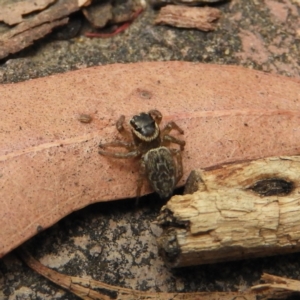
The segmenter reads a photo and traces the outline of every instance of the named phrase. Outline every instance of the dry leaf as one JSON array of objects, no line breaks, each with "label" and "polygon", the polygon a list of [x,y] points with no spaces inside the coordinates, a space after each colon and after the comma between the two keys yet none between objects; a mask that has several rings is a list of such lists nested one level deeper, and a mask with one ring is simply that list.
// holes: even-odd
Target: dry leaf
[{"label": "dry leaf", "polygon": [[23,17],[21,16],[44,9],[52,3],[56,1],[57,0],[39,0],[31,1],[33,0],[28,0],[26,1],[11,3],[6,5],[2,4],[1,6],[0,15],[0,21],[2,21],[9,25],[14,25],[22,22],[23,21]]},{"label": "dry leaf", "polygon": [[167,5],[168,6],[162,7],[155,21],[155,24],[160,24],[169,25],[181,28],[195,28],[204,31],[210,31],[215,29],[215,23],[211,23],[221,17],[221,11],[218,9],[210,7],[191,7],[187,6]]},{"label": "dry leaf", "polygon": [[[300,81],[237,67],[177,62],[156,62],[152,63],[119,64],[96,67],[15,84],[0,85],[0,109],[3,116],[0,120],[0,197],[1,201],[0,220],[0,252],[2,256],[41,230],[50,226],[71,212],[92,203],[135,196],[136,182],[138,175],[138,163],[133,160],[118,160],[98,155],[98,144],[120,138],[115,127],[115,122],[122,113],[128,119],[134,114],[156,108],[164,114],[163,123],[173,120],[185,130],[186,149],[183,154],[184,172],[180,185],[184,183],[191,170],[210,166],[231,161],[281,155],[294,155],[299,153],[300,128]],[[81,114],[91,115],[92,123],[82,123],[78,119]],[[150,192],[146,185],[143,194]]]},{"label": "dry leaf", "polygon": [[14,27],[8,31],[0,35],[0,60],[10,54],[15,53],[31,45],[34,41],[44,36],[50,32],[55,27],[63,25],[68,22],[67,16],[76,11],[80,9],[81,6],[79,5],[78,0],[59,0],[47,9],[29,18],[27,18],[21,23]]}]

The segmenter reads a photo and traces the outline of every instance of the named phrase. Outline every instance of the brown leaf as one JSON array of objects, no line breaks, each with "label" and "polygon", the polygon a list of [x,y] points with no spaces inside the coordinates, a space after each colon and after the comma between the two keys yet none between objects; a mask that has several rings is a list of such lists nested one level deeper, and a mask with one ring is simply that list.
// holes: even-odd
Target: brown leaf
[{"label": "brown leaf", "polygon": [[84,5],[85,1],[80,4],[78,0],[59,0],[47,9],[37,14],[32,17],[26,19],[21,23],[14,27],[8,31],[0,35],[0,60],[10,54],[15,53],[31,45],[34,41],[44,36],[50,32],[55,27],[63,25],[68,22],[67,16],[76,11],[80,9],[80,7]]},{"label": "brown leaf", "polygon": [[209,7],[192,7],[186,6],[168,5],[161,8],[160,12],[155,21],[155,24],[159,24],[170,25],[175,27],[184,28],[196,28],[203,31],[210,31],[215,29],[215,24],[211,23],[219,18],[220,18],[221,14],[220,10],[215,8]]},{"label": "brown leaf", "polygon": [[36,11],[45,9],[48,6],[52,3],[56,1],[57,0],[36,0],[33,2],[32,0],[28,0],[26,1],[11,3],[6,5],[2,4],[1,6],[0,15],[0,21],[2,21],[9,25],[14,25],[23,21],[23,17],[22,16]]},{"label": "brown leaf", "polygon": [[[156,62],[152,63],[118,64],[85,69],[15,84],[0,85],[0,110],[2,114],[0,121],[0,197],[1,201],[0,220],[0,252],[2,256],[41,230],[50,226],[71,212],[92,203],[135,196],[136,181],[138,177],[138,163],[132,159],[120,160],[98,155],[98,144],[119,138],[114,122],[123,113],[128,121],[132,115],[155,108],[163,113],[163,123],[173,120],[185,130],[186,149],[183,154],[184,172],[180,185],[184,183],[191,170],[231,161],[281,155],[294,155],[299,153],[300,129],[300,80],[267,74],[238,67],[176,62]],[[93,120],[89,123],[79,122],[80,114],[88,114]],[[146,184],[143,194],[150,192]]]}]

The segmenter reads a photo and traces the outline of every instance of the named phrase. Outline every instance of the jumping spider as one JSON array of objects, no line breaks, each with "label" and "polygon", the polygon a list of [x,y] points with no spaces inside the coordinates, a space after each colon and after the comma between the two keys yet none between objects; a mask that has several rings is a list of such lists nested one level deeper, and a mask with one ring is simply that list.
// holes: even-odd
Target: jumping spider
[{"label": "jumping spider", "polygon": [[[119,141],[119,140],[103,144],[99,144],[100,149],[99,154],[116,158],[140,158],[140,163],[139,178],[137,182],[137,200],[140,196],[144,177],[146,177],[154,191],[158,193],[161,198],[166,198],[171,196],[176,185],[183,174],[181,151],[183,151],[185,145],[185,141],[176,138],[169,134],[172,129],[177,130],[181,135],[185,132],[173,121],[169,122],[161,131],[159,125],[162,119],[162,114],[157,110],[151,110],[147,113],[143,112],[134,116],[129,122],[133,139],[131,142]],[[124,125],[125,117],[123,114],[118,120],[116,124],[117,130],[123,135],[128,137],[129,132],[125,130]],[[125,147],[129,152],[113,152],[102,150],[108,147]],[[179,144],[180,149],[170,149],[166,147],[171,143]],[[174,159],[176,157],[176,163]]]}]

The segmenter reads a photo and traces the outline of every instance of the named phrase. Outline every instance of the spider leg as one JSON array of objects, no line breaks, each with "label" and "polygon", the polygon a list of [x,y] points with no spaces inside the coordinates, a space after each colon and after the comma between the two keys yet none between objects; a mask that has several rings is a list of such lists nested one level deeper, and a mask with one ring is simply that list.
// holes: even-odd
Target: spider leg
[{"label": "spider leg", "polygon": [[121,115],[117,121],[116,123],[116,127],[118,131],[123,137],[127,138],[127,139],[131,137],[131,133],[126,130],[124,126],[125,120],[125,116],[123,115]]},{"label": "spider leg", "polygon": [[141,190],[143,185],[144,180],[146,171],[145,170],[145,164],[142,158],[141,161],[139,172],[139,177],[137,181],[136,198],[136,205],[138,205],[139,199],[141,194]]},{"label": "spider leg", "polygon": [[180,134],[184,134],[184,131],[173,121],[169,122],[168,122],[162,130],[162,135],[168,135],[172,129],[177,130]]},{"label": "spider leg", "polygon": [[182,158],[181,151],[178,149],[170,149],[172,153],[176,158],[177,164],[176,184],[177,184],[183,175],[183,169]]},{"label": "spider leg", "polygon": [[116,123],[116,127],[119,132],[122,133],[122,131],[126,130],[125,129],[124,127],[125,117],[124,115],[121,115],[117,121]]},{"label": "spider leg", "polygon": [[161,124],[160,123],[162,119],[162,114],[157,110],[151,110],[147,113],[150,114],[157,124]]},{"label": "spider leg", "polygon": [[111,157],[124,159],[129,158],[134,158],[140,155],[139,151],[135,150],[130,152],[112,152],[99,149],[98,153],[104,156],[108,156]]},{"label": "spider leg", "polygon": [[134,144],[132,143],[127,142],[123,141],[112,141],[114,142],[110,142],[103,144],[100,143],[99,146],[100,148],[115,147],[122,147],[126,148],[129,152],[113,152],[100,149],[99,149],[98,153],[105,156],[108,156],[116,158],[129,158],[136,157],[140,155],[140,152],[136,149]]},{"label": "spider leg", "polygon": [[115,147],[123,147],[130,151],[134,149],[135,148],[134,144],[130,142],[120,141],[112,141],[114,142],[110,142],[102,144],[100,142],[99,146],[100,148]]},{"label": "spider leg", "polygon": [[183,151],[184,149],[185,143],[186,145],[185,141],[178,139],[177,138],[167,134],[162,137],[162,144],[163,146],[167,146],[170,143],[174,143],[179,145],[180,146],[180,150]]},{"label": "spider leg", "polygon": [[181,134],[185,133],[184,132],[175,122],[171,121],[172,122],[168,122],[164,128],[162,130],[161,134],[162,144],[167,146],[170,143],[174,143],[180,145],[181,152],[183,150],[184,150],[185,143],[186,142],[174,137],[169,134],[172,129],[176,130]]}]

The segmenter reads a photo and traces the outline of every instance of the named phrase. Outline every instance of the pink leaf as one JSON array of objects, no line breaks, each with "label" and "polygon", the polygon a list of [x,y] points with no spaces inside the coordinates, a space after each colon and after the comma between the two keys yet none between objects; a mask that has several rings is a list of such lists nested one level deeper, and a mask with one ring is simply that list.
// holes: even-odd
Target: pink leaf
[{"label": "pink leaf", "polygon": [[[185,131],[186,149],[183,154],[184,172],[180,185],[184,183],[191,169],[206,167],[225,162],[279,155],[294,155],[299,153],[300,129],[300,81],[236,67],[178,62],[150,62],[152,63],[119,64],[95,67],[20,83],[0,86],[1,135],[0,160],[0,197],[1,201],[0,220],[0,257],[41,230],[50,226],[68,214],[92,203],[130,197],[135,197],[136,181],[138,177],[138,162],[132,159],[118,160],[98,155],[98,143],[120,138],[115,127],[115,122],[122,113],[128,119],[134,114],[156,108],[164,114],[163,123],[174,119]],[[83,114],[92,116],[91,122],[84,123],[79,121]],[[143,193],[151,192],[146,184]]]}]

